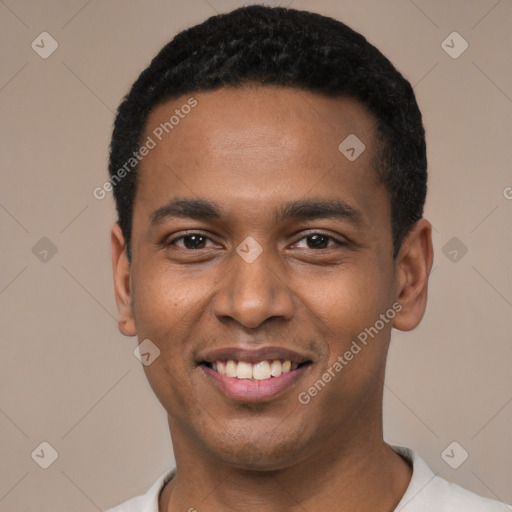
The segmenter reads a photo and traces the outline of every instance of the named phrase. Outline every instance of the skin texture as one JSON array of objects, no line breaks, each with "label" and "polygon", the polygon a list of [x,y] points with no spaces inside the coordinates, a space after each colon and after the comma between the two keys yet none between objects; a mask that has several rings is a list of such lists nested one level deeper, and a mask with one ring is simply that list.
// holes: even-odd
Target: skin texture
[{"label": "skin texture", "polygon": [[[393,511],[407,487],[411,476],[411,467],[382,440],[382,393],[391,327],[410,331],[421,321],[426,307],[428,277],[432,264],[431,226],[424,218],[416,224],[393,261],[389,195],[374,171],[377,143],[373,118],[363,106],[351,98],[331,98],[287,88],[264,86],[245,86],[192,95],[199,103],[141,162],[132,229],[132,264],[128,262],[123,235],[116,223],[111,231],[113,270],[121,333],[152,341],[162,351],[158,359],[144,369],[153,390],[167,412],[178,472],[160,496],[160,510],[246,511]],[[198,362],[209,350],[228,347],[258,348],[271,345],[296,351],[312,361],[292,388],[272,400],[251,404],[229,399],[212,384]],[[398,300],[403,308],[306,406],[297,401],[298,394],[312,386],[364,330],[376,322]],[[337,218],[286,219],[276,222],[274,212],[285,202],[306,199],[343,201],[359,212],[359,223]],[[213,219],[168,218],[153,226],[151,214],[174,198],[214,200],[223,210],[223,216]],[[189,96],[162,103],[150,114],[143,140],[187,101]],[[367,149],[352,163],[337,148],[349,134],[356,134]],[[250,235],[264,250],[254,262],[246,263],[235,250]],[[346,243],[339,246],[333,239],[320,237],[319,249],[309,237],[318,234]],[[176,238],[192,234],[205,236],[194,241]]]}]

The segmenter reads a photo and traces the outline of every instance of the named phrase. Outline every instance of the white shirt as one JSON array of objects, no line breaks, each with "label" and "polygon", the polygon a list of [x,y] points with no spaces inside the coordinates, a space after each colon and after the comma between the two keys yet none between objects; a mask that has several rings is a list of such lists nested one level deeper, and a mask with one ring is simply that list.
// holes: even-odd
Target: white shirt
[{"label": "white shirt", "polygon": [[[408,448],[393,446],[391,447],[412,464],[413,472],[409,485],[406,491],[394,512],[504,512],[512,510],[512,508],[504,503],[479,496],[434,474],[420,456]],[[145,494],[131,499],[116,507],[110,509],[105,512],[159,512],[158,505],[159,494],[165,485],[175,474],[176,468],[162,474]]]}]

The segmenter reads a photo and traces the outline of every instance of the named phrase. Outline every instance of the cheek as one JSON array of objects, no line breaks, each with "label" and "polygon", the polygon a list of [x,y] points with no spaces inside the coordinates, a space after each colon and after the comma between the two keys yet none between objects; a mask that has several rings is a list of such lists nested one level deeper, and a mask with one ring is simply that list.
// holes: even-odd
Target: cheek
[{"label": "cheek", "polygon": [[[189,422],[188,418],[193,417],[200,418],[204,413],[205,407],[197,396],[190,384],[187,372],[179,365],[175,365],[163,353],[150,366],[144,366],[144,371],[149,384],[155,395],[164,409],[169,415],[185,424]],[[214,411],[207,409],[211,414]]]},{"label": "cheek", "polygon": [[211,286],[210,280],[205,279],[205,275],[192,275],[177,271],[172,272],[161,262],[153,262],[145,261],[144,268],[136,269],[134,273],[137,277],[134,286],[134,297],[133,306],[136,319],[138,335],[167,341],[169,337],[180,339],[197,321],[197,315],[206,300]]},{"label": "cheek", "polygon": [[150,365],[142,365],[148,381],[156,396],[167,411],[186,411],[192,409],[194,404],[185,398],[190,394],[187,390],[190,385],[190,376],[193,370],[193,359],[188,341],[193,337],[197,320],[195,316],[195,309],[200,298],[197,288],[193,284],[186,286],[166,271],[146,261],[144,269],[140,269],[135,286],[134,302],[133,304],[138,336],[140,341],[148,339],[155,345],[158,355]]},{"label": "cheek", "polygon": [[[368,264],[365,271],[338,272],[323,286],[316,287],[308,296],[311,317],[317,318],[317,326],[325,357],[321,361],[309,388],[301,389],[314,402],[319,411],[337,411],[341,415],[346,411],[364,411],[368,406],[368,400],[374,400],[378,394],[383,379],[392,321],[391,315],[387,318],[388,322],[380,321],[380,316],[390,310],[394,313],[388,284],[384,280],[386,275],[375,271],[370,273]],[[338,419],[331,417],[332,426],[337,428]]]},{"label": "cheek", "polygon": [[182,293],[182,289],[165,285],[167,281],[159,275],[147,273],[140,275],[136,284],[133,304],[138,337],[140,342],[147,339],[151,341],[154,352],[159,355],[148,365],[143,365],[144,372],[153,391],[164,407],[168,409],[169,403],[174,404],[174,408],[184,407],[181,396],[177,391],[188,382],[191,369],[191,358],[187,351],[186,341],[190,336],[190,327],[192,323],[188,318],[187,311],[188,293]]},{"label": "cheek", "polygon": [[[383,322],[380,316],[391,310],[393,300],[391,290],[389,272],[384,272],[381,268],[381,263],[367,261],[363,264],[340,269],[324,281],[316,281],[316,287],[309,287],[310,291],[306,298],[310,316],[314,319],[316,327],[324,345],[325,358],[322,362],[324,372],[331,368],[331,373],[339,376],[336,381],[344,381],[343,386],[347,392],[357,381],[362,389],[370,385],[367,380],[373,374],[380,374],[385,360],[390,336],[392,316],[388,315]],[[306,289],[306,282],[300,286]]]},{"label": "cheek", "polygon": [[304,277],[298,284],[297,289],[310,290],[307,294],[302,293],[303,299],[307,306],[320,323],[324,323],[329,332],[342,338],[355,334],[377,320],[380,314],[390,306],[389,302],[391,298],[389,284],[385,280],[385,273],[379,272],[377,266],[363,263],[358,265],[354,264],[349,267],[341,268],[320,280]]}]

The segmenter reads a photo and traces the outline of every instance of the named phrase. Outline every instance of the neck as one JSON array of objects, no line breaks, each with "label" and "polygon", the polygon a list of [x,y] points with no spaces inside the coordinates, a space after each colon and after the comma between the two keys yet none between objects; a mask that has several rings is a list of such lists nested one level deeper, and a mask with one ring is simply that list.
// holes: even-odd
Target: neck
[{"label": "neck", "polygon": [[[250,512],[268,512],[278,510],[289,512],[301,511],[346,512],[357,510],[361,512],[392,512],[409,486],[412,471],[408,464],[380,438],[374,437],[356,442],[342,443],[338,446],[328,445],[326,449],[285,468],[269,471],[249,470],[231,466],[208,456],[204,452],[196,453],[188,447],[180,453],[179,449],[175,451],[177,466],[177,475],[163,490],[159,502],[160,512],[195,509],[201,512],[232,512],[243,510]],[[175,447],[184,446],[179,440],[173,438]]]}]

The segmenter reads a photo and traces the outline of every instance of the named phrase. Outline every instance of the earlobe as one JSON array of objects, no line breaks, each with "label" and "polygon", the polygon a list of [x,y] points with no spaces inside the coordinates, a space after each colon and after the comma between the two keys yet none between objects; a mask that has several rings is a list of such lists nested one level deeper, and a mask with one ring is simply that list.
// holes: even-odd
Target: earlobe
[{"label": "earlobe", "polygon": [[111,230],[112,269],[113,273],[115,296],[119,314],[118,327],[120,332],[126,336],[136,336],[136,331],[132,307],[132,291],[130,275],[130,263],[127,256],[125,239],[119,224],[115,223]]},{"label": "earlobe", "polygon": [[432,230],[431,224],[424,218],[417,222],[404,241],[396,259],[396,273],[397,299],[402,307],[401,311],[396,315],[393,324],[394,328],[404,331],[412,330],[420,323],[424,315],[427,302],[428,280],[431,270],[433,261]]}]

